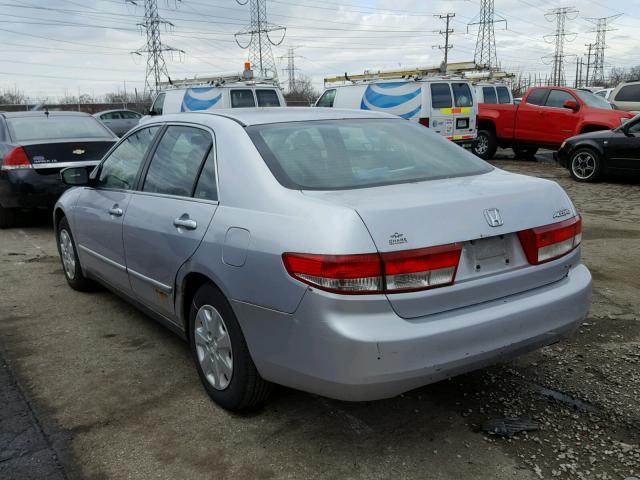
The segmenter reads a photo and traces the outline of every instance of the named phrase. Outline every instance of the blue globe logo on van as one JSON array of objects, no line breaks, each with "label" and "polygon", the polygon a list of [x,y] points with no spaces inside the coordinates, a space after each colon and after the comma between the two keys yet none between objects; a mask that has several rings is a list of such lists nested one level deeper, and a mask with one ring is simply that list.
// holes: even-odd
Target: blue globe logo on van
[{"label": "blue globe logo on van", "polygon": [[361,101],[360,109],[384,112],[396,115],[406,119],[415,119],[419,116],[421,109],[421,86],[413,82],[387,82],[368,85]]},{"label": "blue globe logo on van", "polygon": [[210,109],[220,101],[222,97],[222,93],[214,87],[197,87],[186,90],[181,107],[181,112],[197,111]]}]

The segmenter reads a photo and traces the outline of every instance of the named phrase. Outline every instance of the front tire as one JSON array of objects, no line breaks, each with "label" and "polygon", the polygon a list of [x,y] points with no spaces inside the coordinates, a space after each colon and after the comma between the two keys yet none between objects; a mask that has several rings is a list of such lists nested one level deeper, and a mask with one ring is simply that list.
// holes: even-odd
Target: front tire
[{"label": "front tire", "polygon": [[64,275],[69,285],[75,290],[84,292],[93,290],[95,285],[92,281],[85,277],[82,271],[73,236],[66,217],[63,217],[58,224],[57,233],[57,245],[62,264]]},{"label": "front tire", "polygon": [[493,158],[498,148],[498,143],[496,135],[492,130],[479,130],[478,132],[476,141],[473,148],[475,155],[485,160],[489,160]]},{"label": "front tire", "polygon": [[273,388],[272,384],[264,380],[259,374],[251,357],[244,337],[234,313],[224,295],[211,284],[205,284],[196,291],[190,310],[189,339],[197,371],[205,389],[213,401],[228,410],[239,411],[262,404],[267,399]]},{"label": "front tire", "polygon": [[602,161],[599,154],[596,151],[589,148],[580,148],[571,154],[569,165],[569,170],[571,175],[576,181],[583,182],[596,182],[601,177],[602,169]]}]

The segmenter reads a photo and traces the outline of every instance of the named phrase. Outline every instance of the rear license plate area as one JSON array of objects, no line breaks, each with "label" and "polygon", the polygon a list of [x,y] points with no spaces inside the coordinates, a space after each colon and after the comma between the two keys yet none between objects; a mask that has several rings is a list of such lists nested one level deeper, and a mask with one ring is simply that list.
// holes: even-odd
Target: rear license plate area
[{"label": "rear license plate area", "polygon": [[469,119],[467,118],[460,118],[456,119],[456,128],[459,129],[468,129],[469,127]]},{"label": "rear license plate area", "polygon": [[472,267],[476,272],[480,274],[492,272],[503,269],[508,268],[510,264],[509,251],[506,237],[501,235],[499,236],[491,237],[474,240],[468,242],[467,247],[469,251],[469,258],[472,263]]}]

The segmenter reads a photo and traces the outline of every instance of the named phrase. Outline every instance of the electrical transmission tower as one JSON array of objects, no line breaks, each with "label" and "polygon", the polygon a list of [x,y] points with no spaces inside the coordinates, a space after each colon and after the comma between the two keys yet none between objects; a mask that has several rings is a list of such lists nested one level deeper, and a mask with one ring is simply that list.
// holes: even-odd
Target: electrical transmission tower
[{"label": "electrical transmission tower", "polygon": [[[266,0],[244,0],[246,1],[235,0],[241,5],[250,4],[250,26],[246,27],[234,35],[238,46],[244,49],[249,49],[248,59],[251,64],[253,69],[257,69],[261,77],[268,78],[272,78],[277,81],[278,79],[277,69],[271,47],[273,45],[280,45],[284,39],[286,27],[270,24],[267,19]],[[279,42],[275,42],[270,38],[269,33],[282,30],[282,37]],[[239,37],[245,37],[249,35],[249,40],[244,46],[239,42]]]},{"label": "electrical transmission tower", "polygon": [[468,24],[467,28],[473,25],[479,25],[474,58],[474,63],[481,65],[490,70],[498,67],[495,40],[495,32],[494,27],[495,23],[505,22],[505,29],[508,21],[499,15],[497,20],[494,5],[494,0],[481,0],[481,9],[477,21]]},{"label": "electrical transmission tower", "polygon": [[595,24],[596,29],[591,31],[596,33],[596,40],[594,48],[594,54],[593,73],[591,83],[591,85],[600,85],[604,84],[604,55],[606,47],[606,32],[614,30],[615,29],[609,28],[609,23],[623,15],[620,14],[607,17],[595,18],[587,18],[587,20]]},{"label": "electrical transmission tower", "polygon": [[440,30],[433,33],[439,33],[444,36],[445,42],[444,46],[440,45],[435,45],[431,48],[437,48],[444,51],[444,59],[441,70],[445,74],[447,69],[448,63],[448,56],[449,50],[453,48],[453,45],[449,43],[449,36],[454,33],[454,30],[449,28],[450,20],[455,17],[455,13],[448,13],[445,15],[435,15],[433,16],[440,19],[446,21],[446,27],[444,31]]},{"label": "electrical transmission tower", "polygon": [[[160,36],[160,30],[161,26],[168,27],[173,27],[172,23],[161,18],[158,13],[157,0],[143,0],[145,11],[143,23],[137,24],[144,29],[146,34],[146,45],[132,53],[142,56],[142,55],[147,54],[144,94],[144,99],[155,94],[163,77],[169,79],[169,75],[163,53],[165,52],[182,54],[186,53],[182,50],[171,47],[162,43]],[[125,3],[130,3],[137,6],[141,0],[125,0]]]},{"label": "electrical transmission tower", "polygon": [[556,25],[555,34],[544,36],[546,41],[555,43],[555,48],[553,58],[553,70],[551,80],[552,84],[556,86],[565,86],[564,62],[564,58],[571,55],[564,55],[564,43],[568,36],[573,35],[575,40],[575,33],[565,33],[566,20],[569,19],[571,20],[576,18],[579,11],[572,7],[561,7],[550,10],[545,16],[549,22],[555,19]]},{"label": "electrical transmission tower", "polygon": [[296,90],[296,71],[298,70],[295,66],[295,57],[296,59],[295,51],[295,47],[291,47],[287,49],[287,54],[278,58],[287,58],[287,67],[282,70],[287,73],[288,79],[288,92],[290,93]]}]

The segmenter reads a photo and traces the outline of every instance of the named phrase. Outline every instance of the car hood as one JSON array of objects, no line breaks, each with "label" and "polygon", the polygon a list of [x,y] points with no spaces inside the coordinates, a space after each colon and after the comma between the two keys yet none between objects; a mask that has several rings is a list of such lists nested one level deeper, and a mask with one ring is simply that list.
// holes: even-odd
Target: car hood
[{"label": "car hood", "polygon": [[594,140],[610,138],[620,133],[613,130],[602,130],[600,131],[590,132],[582,134],[575,136],[570,139],[572,141],[577,140],[594,139]]}]

